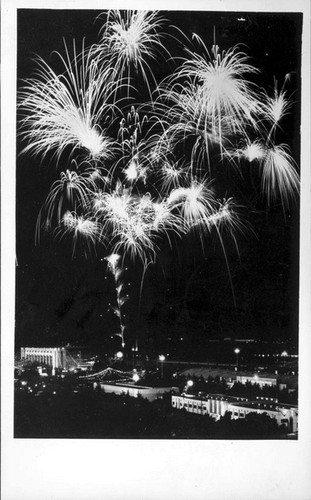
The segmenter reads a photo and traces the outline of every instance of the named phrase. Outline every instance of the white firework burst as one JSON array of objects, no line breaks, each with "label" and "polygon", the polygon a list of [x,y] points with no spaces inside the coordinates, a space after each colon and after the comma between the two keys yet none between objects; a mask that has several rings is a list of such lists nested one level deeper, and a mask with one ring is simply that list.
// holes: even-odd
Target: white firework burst
[{"label": "white firework burst", "polygon": [[52,68],[41,58],[37,59],[38,65],[37,76],[26,81],[26,85],[19,91],[19,110],[24,117],[21,121],[20,135],[28,141],[28,145],[24,148],[23,153],[29,152],[35,155],[41,154],[43,157],[52,150],[58,159],[69,145],[72,154],[77,147],[85,150],[90,158],[95,159],[99,158],[103,160],[112,158],[116,144],[101,127],[102,121],[107,122],[108,115],[112,121],[114,107],[109,101],[113,91],[113,85],[109,79],[109,72],[105,75],[98,71],[97,63],[83,47],[81,55],[77,55],[75,44],[73,44],[74,55],[72,61],[65,44],[66,59],[59,55],[65,71],[61,74],[56,74]]},{"label": "white firework burst", "polygon": [[275,200],[279,193],[283,204],[288,205],[289,198],[294,196],[299,193],[299,188],[300,184],[299,177],[297,170],[297,166],[289,151],[289,147],[283,143],[279,145],[273,145],[267,149],[265,157],[262,166],[262,183],[264,192],[266,193],[269,201]]},{"label": "white firework burst", "polygon": [[124,77],[129,88],[131,78],[136,74],[141,74],[148,88],[151,96],[149,79],[156,81],[150,66],[150,61],[155,60],[159,52],[166,50],[162,43],[160,29],[162,28],[164,21],[159,15],[159,11],[128,10],[124,11],[116,10],[110,10],[107,14],[105,23],[100,31],[101,39],[100,43],[93,48],[94,54],[102,61],[114,69],[115,78],[119,79]]},{"label": "white firework burst", "polygon": [[200,37],[194,35],[203,48],[203,54],[194,53],[190,50],[186,49],[189,57],[182,63],[181,68],[167,80],[172,85],[181,81],[189,84],[196,101],[198,97],[204,102],[204,111],[209,121],[209,127],[220,139],[223,135],[222,126],[224,124],[231,129],[232,133],[244,133],[246,121],[256,128],[255,114],[260,110],[259,97],[255,87],[244,75],[258,72],[257,68],[249,64],[249,59],[245,53],[239,51],[237,46],[221,52],[218,46],[214,45],[210,54]]}]

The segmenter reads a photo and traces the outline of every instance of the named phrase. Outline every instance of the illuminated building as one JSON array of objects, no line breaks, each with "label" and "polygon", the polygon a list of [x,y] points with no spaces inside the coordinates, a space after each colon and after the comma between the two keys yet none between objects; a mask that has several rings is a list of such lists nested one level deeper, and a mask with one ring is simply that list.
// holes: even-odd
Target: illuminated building
[{"label": "illuminated building", "polygon": [[98,381],[93,384],[94,389],[100,388],[102,390],[107,393],[114,393],[118,395],[128,395],[132,397],[142,397],[150,401],[153,401],[161,397],[165,394],[178,391],[178,388],[174,387],[158,387],[142,386],[131,383],[123,382],[100,382]]},{"label": "illuminated building", "polygon": [[79,369],[83,371],[89,370],[94,364],[93,360],[90,361],[82,359],[78,356],[78,359],[75,359],[65,347],[21,347],[21,361],[28,362],[36,362],[40,364],[51,366],[53,370],[58,369]]},{"label": "illuminated building", "polygon": [[67,353],[65,348],[55,347],[42,347],[44,348],[36,347],[21,347],[21,360],[22,360],[44,364],[51,366],[53,369],[58,368],[67,368]]},{"label": "illuminated building", "polygon": [[203,415],[208,415],[218,420],[228,412],[230,413],[232,419],[244,418],[248,413],[266,414],[271,418],[276,419],[278,425],[285,425],[290,432],[298,432],[298,407],[295,405],[282,404],[277,402],[271,398],[261,398],[254,401],[250,401],[245,398],[228,396],[219,394],[209,394],[203,397],[188,395],[173,395],[171,401],[172,407],[176,409],[183,409],[188,412]]}]

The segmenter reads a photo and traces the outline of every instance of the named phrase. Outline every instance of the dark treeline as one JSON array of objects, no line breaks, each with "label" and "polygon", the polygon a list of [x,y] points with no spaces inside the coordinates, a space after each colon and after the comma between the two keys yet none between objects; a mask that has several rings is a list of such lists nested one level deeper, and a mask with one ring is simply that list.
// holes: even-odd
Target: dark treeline
[{"label": "dark treeline", "polygon": [[166,399],[150,402],[139,397],[119,396],[89,389],[76,393],[64,389],[56,394],[41,393],[40,397],[17,390],[15,402],[15,438],[115,438],[156,439],[160,438],[199,439],[242,439],[246,438],[259,439],[269,438],[276,439],[284,436],[286,429],[278,426],[276,422],[267,415],[250,414],[243,420],[232,421],[228,413],[216,423],[212,417],[190,414],[183,410],[174,410],[170,405],[170,396]]}]

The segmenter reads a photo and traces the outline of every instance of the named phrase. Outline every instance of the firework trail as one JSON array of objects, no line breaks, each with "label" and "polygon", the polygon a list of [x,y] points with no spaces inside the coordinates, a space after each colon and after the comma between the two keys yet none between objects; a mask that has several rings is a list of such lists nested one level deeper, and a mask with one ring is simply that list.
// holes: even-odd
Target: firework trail
[{"label": "firework trail", "polygon": [[113,276],[114,277],[116,294],[116,306],[112,306],[112,310],[119,320],[120,332],[116,333],[115,335],[121,338],[122,347],[125,347],[125,343],[124,334],[125,330],[124,317],[122,313],[122,307],[128,299],[128,295],[124,296],[122,293],[124,284],[121,280],[122,269],[119,263],[121,257],[117,254],[111,254],[105,258],[108,263],[108,268]]}]

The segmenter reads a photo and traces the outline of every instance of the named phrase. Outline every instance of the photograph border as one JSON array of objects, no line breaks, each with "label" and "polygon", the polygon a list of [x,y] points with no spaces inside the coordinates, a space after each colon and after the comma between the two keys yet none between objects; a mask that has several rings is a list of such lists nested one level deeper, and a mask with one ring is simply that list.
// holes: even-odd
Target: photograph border
[{"label": "photograph border", "polygon": [[19,8],[43,8],[39,0],[31,1],[3,0],[1,7],[1,200],[1,299],[2,307],[1,330],[1,491],[3,500],[29,499],[82,500],[96,500],[104,497],[110,500],[192,499],[283,500],[310,499],[311,483],[309,472],[311,464],[311,403],[310,392],[311,370],[310,356],[311,296],[310,262],[311,238],[310,105],[310,5],[309,1],[248,0],[237,1],[219,0],[187,2],[114,2],[59,0],[45,1],[44,8],[104,10],[108,8],[135,8],[167,10],[195,10],[273,12],[303,12],[302,75],[301,179],[299,327],[299,441],[184,441],[44,439],[13,439],[13,396],[15,296],[15,195],[16,133],[16,15]]}]

